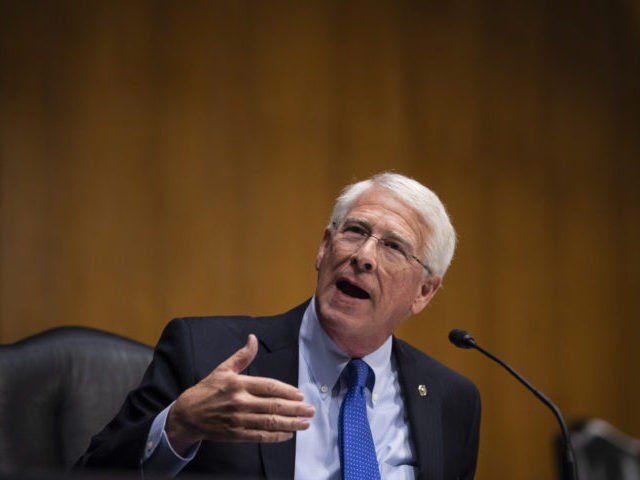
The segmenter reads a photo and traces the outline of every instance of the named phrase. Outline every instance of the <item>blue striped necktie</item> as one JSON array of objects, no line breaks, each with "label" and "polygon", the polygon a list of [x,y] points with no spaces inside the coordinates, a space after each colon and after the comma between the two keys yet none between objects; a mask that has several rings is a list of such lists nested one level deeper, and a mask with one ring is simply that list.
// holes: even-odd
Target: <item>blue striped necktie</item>
[{"label": "blue striped necktie", "polygon": [[341,406],[339,421],[339,446],[342,476],[343,480],[375,480],[380,479],[378,464],[370,427],[368,422],[366,406],[366,390],[368,376],[373,374],[369,366],[361,359],[352,359],[345,368],[346,374],[347,390]]}]

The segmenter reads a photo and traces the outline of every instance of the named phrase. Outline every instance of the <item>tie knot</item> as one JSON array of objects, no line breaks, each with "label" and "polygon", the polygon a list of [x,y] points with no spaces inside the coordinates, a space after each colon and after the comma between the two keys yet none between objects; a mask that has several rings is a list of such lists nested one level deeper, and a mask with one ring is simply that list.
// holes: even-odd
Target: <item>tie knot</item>
[{"label": "tie knot", "polygon": [[346,377],[347,387],[350,388],[355,386],[362,387],[366,387],[371,370],[368,364],[361,359],[352,359],[347,365],[346,370],[347,374]]}]

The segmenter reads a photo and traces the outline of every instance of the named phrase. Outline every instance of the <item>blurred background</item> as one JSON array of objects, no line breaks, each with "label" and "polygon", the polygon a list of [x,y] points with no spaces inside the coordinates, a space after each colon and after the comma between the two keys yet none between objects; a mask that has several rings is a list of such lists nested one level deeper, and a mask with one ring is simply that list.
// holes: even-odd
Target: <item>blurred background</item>
[{"label": "blurred background", "polygon": [[640,3],[636,0],[582,1],[259,1],[0,1],[0,342],[7,343],[58,325],[82,325],[101,328],[153,344],[168,321],[175,316],[235,313],[272,315],[299,304],[315,291],[314,257],[334,199],[344,185],[385,169],[415,177],[436,191],[447,205],[459,234],[459,249],[440,293],[424,312],[406,322],[397,334],[473,379],[482,393],[484,410],[478,480],[555,478],[553,439],[558,430],[554,417],[528,392],[478,352],[457,350],[446,339],[450,328],[467,328],[481,344],[510,363],[557,403],[569,421],[594,416],[604,418],[631,436],[640,437],[639,383],[640,289]]}]

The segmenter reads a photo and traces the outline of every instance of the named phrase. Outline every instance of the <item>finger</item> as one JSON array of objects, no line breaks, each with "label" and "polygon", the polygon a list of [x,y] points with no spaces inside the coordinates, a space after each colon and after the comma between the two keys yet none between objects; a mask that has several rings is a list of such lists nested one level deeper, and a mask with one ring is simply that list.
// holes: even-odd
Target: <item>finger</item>
[{"label": "finger", "polygon": [[[234,429],[225,437],[224,441],[227,442],[275,443],[289,440],[294,437],[292,432],[269,432],[262,430],[247,429],[237,428],[239,429]],[[213,441],[219,441],[216,437],[209,439]]]},{"label": "finger", "polygon": [[310,424],[310,420],[305,418],[290,417],[270,414],[265,414],[247,413],[236,417],[237,425],[250,430],[260,430],[268,432],[292,432],[309,429]]},{"label": "finger", "polygon": [[313,417],[315,413],[314,407],[310,404],[299,401],[295,401],[283,399],[279,399],[258,397],[249,397],[242,402],[242,407],[237,411],[262,414],[274,414],[289,417]]},{"label": "finger", "polygon": [[246,390],[251,394],[264,397],[271,397],[295,400],[301,400],[305,397],[299,389],[291,385],[272,378],[260,377],[245,377],[244,380]]},{"label": "finger", "polygon": [[250,334],[245,345],[220,364],[216,369],[217,371],[226,370],[238,373],[246,369],[255,358],[258,350],[258,344],[256,336],[254,334]]}]

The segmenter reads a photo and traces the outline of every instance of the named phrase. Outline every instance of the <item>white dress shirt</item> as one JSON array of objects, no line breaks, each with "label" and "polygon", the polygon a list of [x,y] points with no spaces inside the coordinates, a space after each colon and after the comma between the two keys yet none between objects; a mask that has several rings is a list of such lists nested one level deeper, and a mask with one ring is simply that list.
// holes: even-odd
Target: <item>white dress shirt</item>
[{"label": "white dress shirt", "polygon": [[[340,377],[350,358],[338,348],[321,327],[317,318],[314,298],[304,314],[300,331],[298,388],[303,392],[306,402],[312,404],[316,410],[309,429],[296,433],[296,451],[295,476],[296,480],[318,479],[337,480],[341,479],[338,440],[338,420],[341,403],[345,393]],[[367,388],[367,410],[381,475],[384,480],[415,479],[415,464],[397,372],[391,353],[392,341],[390,336],[380,348],[362,358],[375,373],[375,382],[372,393]]]}]

